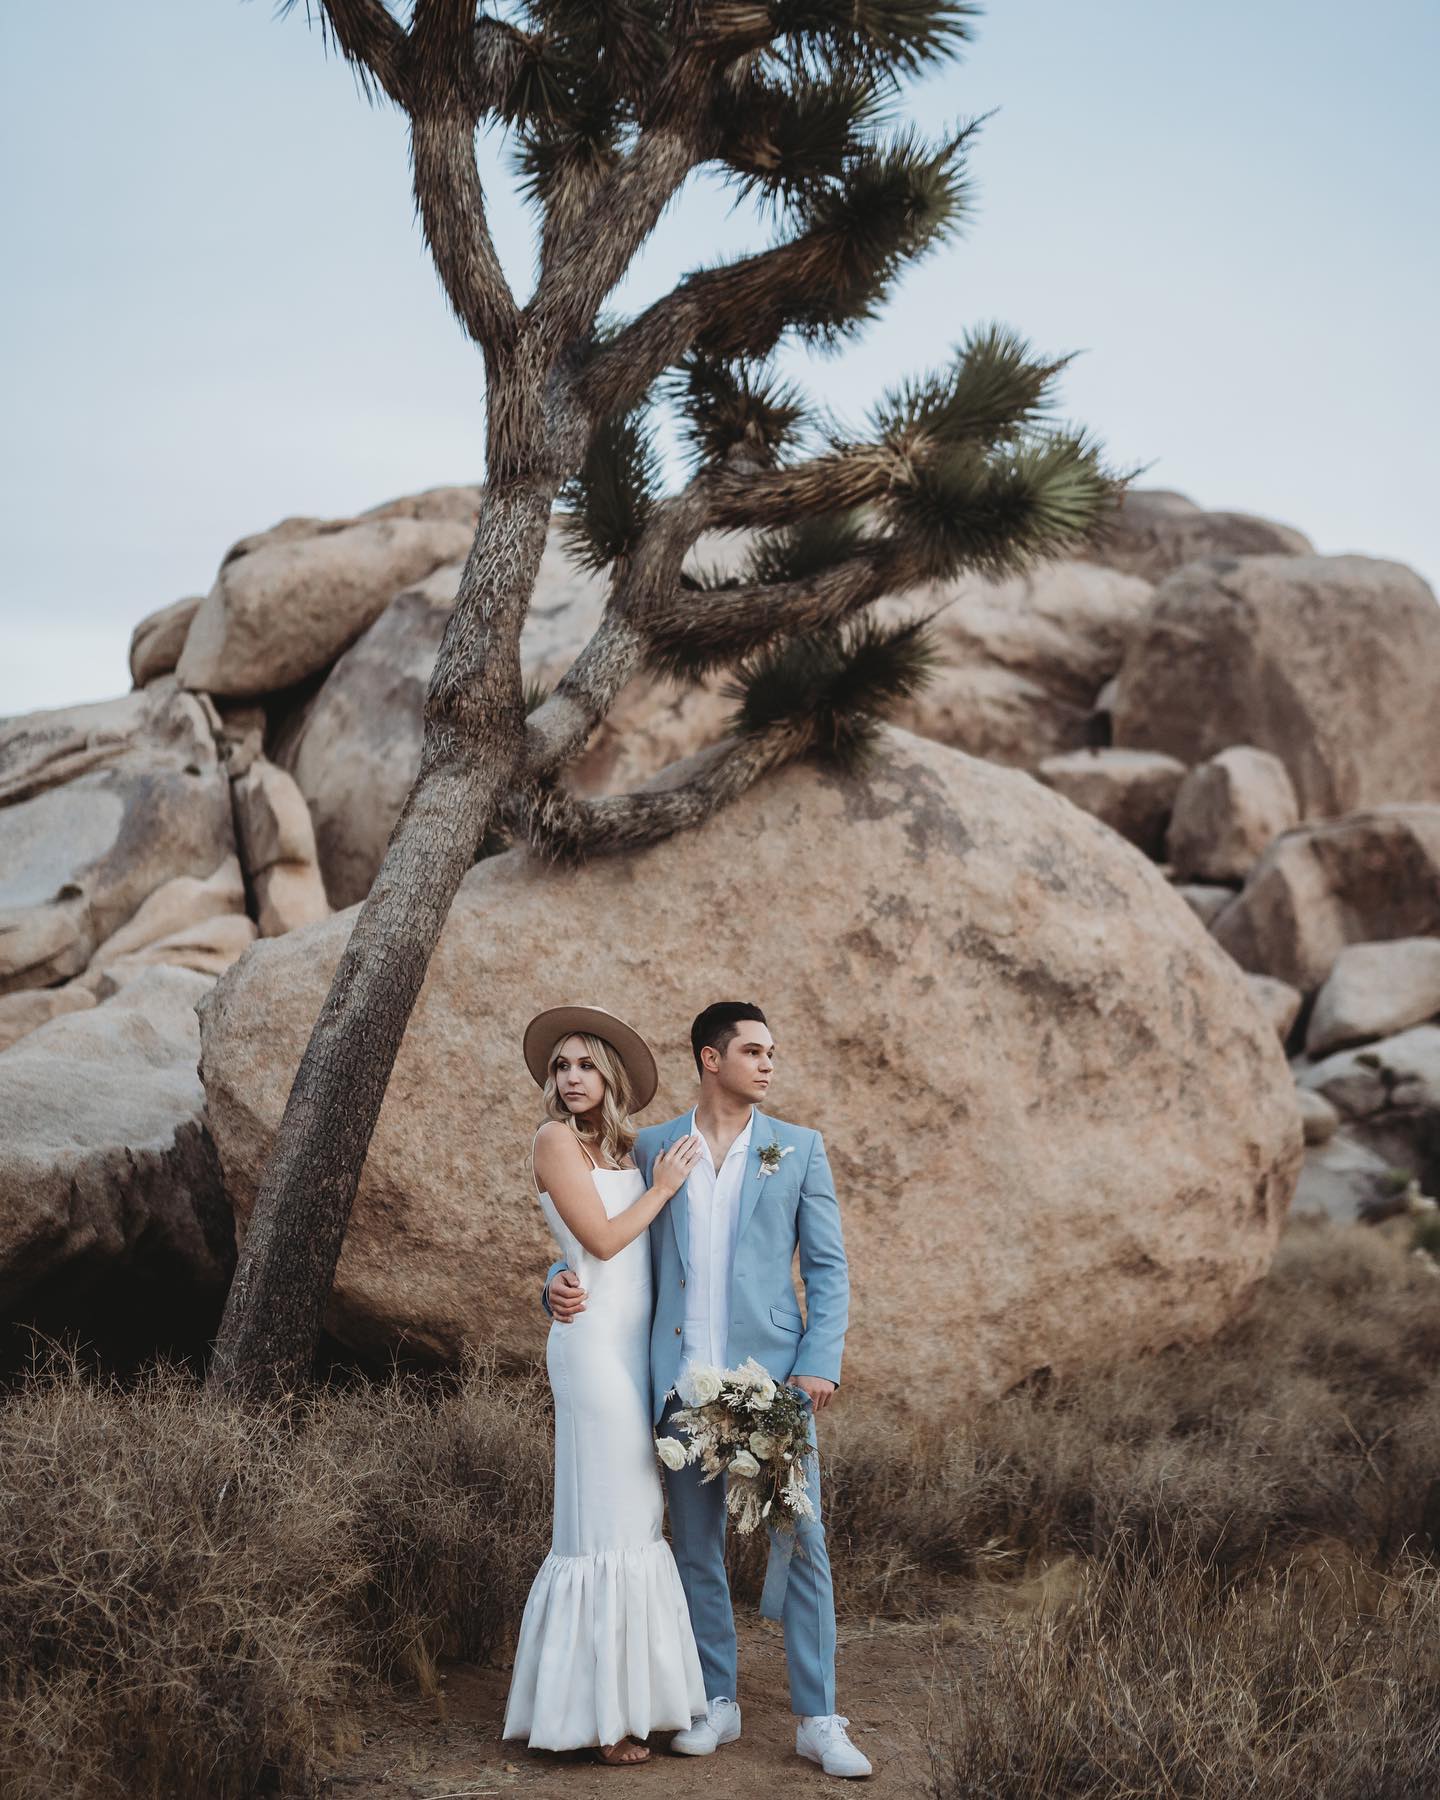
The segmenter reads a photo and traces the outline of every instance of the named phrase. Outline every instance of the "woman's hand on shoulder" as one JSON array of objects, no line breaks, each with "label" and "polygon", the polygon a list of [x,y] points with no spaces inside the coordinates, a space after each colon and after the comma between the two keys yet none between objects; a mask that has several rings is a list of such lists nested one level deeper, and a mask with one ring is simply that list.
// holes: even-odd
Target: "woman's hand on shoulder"
[{"label": "woman's hand on shoulder", "polygon": [[688,1134],[674,1142],[657,1156],[652,1166],[650,1185],[655,1192],[663,1194],[666,1199],[672,1198],[687,1178],[699,1157],[700,1141],[696,1135]]}]

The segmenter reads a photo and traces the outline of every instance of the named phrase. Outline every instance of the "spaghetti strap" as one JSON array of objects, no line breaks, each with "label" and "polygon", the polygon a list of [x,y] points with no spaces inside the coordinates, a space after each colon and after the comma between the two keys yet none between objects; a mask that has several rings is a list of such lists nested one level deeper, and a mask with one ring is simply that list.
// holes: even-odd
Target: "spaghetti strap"
[{"label": "spaghetti strap", "polygon": [[543,1128],[544,1120],[542,1125],[536,1128],[526,1160],[532,1183],[532,1189],[537,1200],[542,1192],[539,1188],[534,1165],[534,1148],[538,1140],[539,1130]]},{"label": "spaghetti strap", "polygon": [[[528,1158],[528,1162],[532,1180],[532,1186],[538,1198],[541,1191],[535,1174],[534,1163],[534,1150],[540,1131],[549,1120],[542,1122],[533,1135]],[[598,1171],[608,1166],[599,1164],[591,1153],[587,1145],[578,1132],[572,1131],[573,1136],[585,1155],[592,1169]]]}]

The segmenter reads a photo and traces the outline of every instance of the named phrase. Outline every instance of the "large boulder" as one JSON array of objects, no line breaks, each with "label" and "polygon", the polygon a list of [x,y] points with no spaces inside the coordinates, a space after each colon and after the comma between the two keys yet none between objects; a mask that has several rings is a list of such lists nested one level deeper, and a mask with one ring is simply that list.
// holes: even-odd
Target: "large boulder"
[{"label": "large boulder", "polygon": [[101,1000],[155,965],[173,966],[215,976],[231,965],[254,942],[258,930],[247,914],[215,913],[97,966],[95,959],[83,973],[59,990],[46,990],[64,994],[75,988],[89,991]]},{"label": "large boulder", "polygon": [[1174,758],[1158,753],[1101,747],[1071,752],[1041,760],[1037,773],[1040,779],[1071,802],[1102,821],[1154,859],[1160,858],[1175,795],[1185,774],[1184,765]]},{"label": "large boulder", "polygon": [[1392,1168],[1418,1178],[1425,1192],[1434,1193],[1440,1186],[1440,1026],[1425,1023],[1360,1049],[1340,1050],[1300,1072],[1300,1084],[1323,1095],[1340,1114],[1347,1137],[1385,1160]]},{"label": "large boulder", "polygon": [[[292,775],[307,804],[313,823],[317,857],[327,896],[340,908],[364,898],[381,863],[388,838],[419,767],[425,690],[454,594],[458,568],[447,568],[397,597],[336,663],[315,697],[271,745],[276,763]],[[438,587],[447,590],[440,599],[430,591]]]},{"label": "large boulder", "polygon": [[43,1283],[52,1288],[61,1277],[74,1294],[119,1265],[144,1265],[147,1274],[172,1280],[190,1301],[196,1292],[223,1295],[234,1263],[233,1224],[203,1120],[204,1097],[196,1071],[199,1037],[195,1008],[212,980],[190,970],[149,968],[105,1003],[49,1021],[0,1054],[0,1304],[18,1312]]},{"label": "large boulder", "polygon": [[257,696],[288,687],[327,668],[379,615],[397,592],[465,554],[474,535],[471,525],[452,518],[421,518],[393,515],[331,521],[285,521],[271,531],[241,540],[226,554],[213,587],[192,620],[176,670],[184,687],[229,697]]},{"label": "large boulder", "polygon": [[0,1052],[43,1024],[66,1013],[89,1009],[97,1003],[96,994],[76,980],[53,988],[23,989],[0,996]]},{"label": "large boulder", "polygon": [[1434,698],[1440,687],[1440,607],[1425,581],[1403,565],[1359,556],[1212,557],[1180,569],[1163,583],[1133,634],[1121,668],[1112,712],[1116,743],[1168,752],[1193,765],[1239,743],[1271,751],[1283,761],[1294,784],[1303,817],[1332,816],[1381,802],[1440,800],[1440,733],[1433,728]]},{"label": "large boulder", "polygon": [[0,993],[54,984],[84,969],[96,947],[125,922],[157,887],[178,876],[207,879],[235,851],[229,785],[219,761],[206,710],[195,697],[180,691],[171,675],[117,700],[0,720]]},{"label": "large boulder", "polygon": [[[352,905],[367,894],[420,763],[424,700],[445,627],[451,613],[463,565],[451,562],[397,596],[337,662],[301,716],[275,739],[273,757],[293,776],[308,805],[326,891],[336,906]],[[548,686],[559,679],[598,621],[604,604],[604,586],[597,578],[574,571],[553,539],[545,552],[522,639],[522,658],[529,680]]]},{"label": "large boulder", "polygon": [[943,649],[943,664],[921,692],[897,711],[896,721],[908,729],[993,761],[1034,770],[1042,759],[1084,747],[1093,740],[1096,696],[1120,666],[1131,633],[1150,602],[1152,588],[1136,576],[1064,559],[1000,581],[972,575],[881,602],[876,615],[887,620],[935,611],[932,629]]},{"label": "large boulder", "polygon": [[483,499],[483,487],[477,484],[436,487],[413,495],[399,497],[367,509],[356,517],[363,519],[403,518],[422,521],[446,521],[464,525],[474,535]]},{"label": "large boulder", "polygon": [[231,854],[206,879],[178,876],[158,886],[125,922],[93,951],[84,972],[57,986],[16,990],[0,997],[0,1051],[61,1014],[88,1009],[149,968],[161,963],[217,975],[240,955],[256,937],[256,927],[245,911],[245,882],[237,856]]},{"label": "large boulder", "polygon": [[1177,882],[1174,889],[1208,928],[1235,899],[1235,888],[1214,884]]},{"label": "large boulder", "polygon": [[1318,995],[1307,1026],[1306,1053],[1312,1058],[1392,1034],[1440,1015],[1440,940],[1439,936],[1349,945],[1342,949]]},{"label": "large boulder", "polygon": [[330,909],[319,867],[313,825],[304,796],[289,773],[261,756],[255,756],[233,784],[236,831],[246,876],[255,896],[260,934],[275,936],[328,916]]},{"label": "large boulder", "polygon": [[237,856],[231,855],[205,880],[180,876],[159,886],[128,920],[96,949],[83,973],[61,988],[49,991],[62,996],[76,989],[103,998],[148,967],[165,963],[216,976],[240,955],[256,937],[256,927],[246,911],[244,877]]},{"label": "large boulder", "polygon": [[1302,555],[1314,550],[1309,540],[1297,530],[1251,514],[1205,510],[1175,491],[1134,489],[1126,491],[1119,508],[1092,545],[1081,553],[1094,562],[1157,582],[1187,562],[1213,555],[1242,556],[1273,554]]},{"label": "large boulder", "polygon": [[1249,974],[1246,978],[1253,1000],[1272,1025],[1282,1043],[1287,1041],[1301,1010],[1304,997],[1298,990],[1286,983],[1265,975]]},{"label": "large boulder", "polygon": [[[540,1102],[519,1054],[522,1026],[537,1009],[578,995],[614,1007],[649,1037],[663,1072],[655,1119],[693,1102],[688,1023],[704,1002],[739,991],[764,1001],[782,1051],[773,1111],[823,1129],[841,1196],[854,1290],[846,1380],[928,1407],[995,1394],[1042,1366],[1061,1373],[1213,1332],[1240,1307],[1270,1262],[1300,1163],[1301,1125],[1283,1052],[1236,970],[1154,868],[1111,832],[1022,774],[889,730],[864,781],[800,765],[768,779],[702,827],[628,858],[552,868],[516,850],[476,865],[462,881],[412,1015],[366,1161],[328,1312],[329,1329],[354,1347],[453,1357],[470,1341],[531,1355],[544,1341],[537,1286],[552,1249],[524,1170]],[[208,1118],[240,1218],[247,1218],[291,1083],[356,914],[258,945],[220,980],[201,1013]],[[916,1303],[922,1270],[945,1270],[944,1307]]]},{"label": "large boulder", "polygon": [[144,618],[132,633],[129,654],[129,663],[134,687],[142,687],[150,681],[175,669],[195,614],[203,602],[203,596],[191,596],[177,601]]},{"label": "large boulder", "polygon": [[1188,772],[1176,795],[1167,836],[1168,861],[1177,880],[1204,884],[1242,881],[1274,839],[1300,822],[1298,802],[1285,764],[1272,753],[1237,744]]},{"label": "large boulder", "polygon": [[1215,937],[1245,969],[1277,977],[1308,993],[1320,987],[1346,944],[1440,934],[1440,805],[1381,806],[1341,819],[1299,827],[1277,839],[1251,873],[1240,893],[1211,924]]}]

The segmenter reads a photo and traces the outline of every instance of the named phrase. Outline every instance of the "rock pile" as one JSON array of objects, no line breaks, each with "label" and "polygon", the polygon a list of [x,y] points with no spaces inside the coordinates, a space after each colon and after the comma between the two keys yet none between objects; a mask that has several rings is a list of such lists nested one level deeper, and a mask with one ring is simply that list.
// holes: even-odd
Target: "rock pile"
[{"label": "rock pile", "polygon": [[[1440,1006],[1440,742],[1427,726],[1440,675],[1440,610],[1419,578],[1391,563],[1320,555],[1289,527],[1137,491],[1094,552],[1003,583],[970,577],[881,608],[933,612],[947,663],[901,718],[875,789],[805,769],[775,780],[704,830],[636,859],[568,875],[504,855],[467,878],[411,1029],[372,1154],[333,1306],[336,1334],[365,1349],[409,1342],[439,1356],[479,1334],[533,1347],[532,1272],[545,1250],[517,1160],[502,1192],[495,1146],[525,1132],[533,1101],[506,1059],[520,1008],[602,987],[677,1053],[696,992],[727,989],[747,967],[803,1045],[784,1105],[829,1130],[869,1286],[858,1354],[879,1375],[900,1352],[971,1393],[1104,1354],[1089,1297],[1120,1349],[1213,1329],[1263,1269],[1306,1136],[1302,1201],[1352,1211],[1401,1167],[1433,1187],[1440,1176],[1431,1045]],[[244,1218],[263,1150],[356,904],[367,894],[419,762],[424,697],[472,538],[481,491],[461,485],[404,498],[344,520],[289,519],[232,547],[208,594],[165,606],[135,628],[129,696],[0,722],[0,1115],[20,1122],[0,1156],[0,1288],[13,1308],[41,1284],[149,1257],[201,1292],[227,1279],[231,1202]],[[733,704],[719,683],[685,689],[636,680],[569,777],[584,792],[629,788],[724,734]],[[527,678],[553,685],[595,626],[604,590],[548,547],[521,648]],[[974,1337],[927,1346],[906,1338],[903,1261],[934,1227],[965,1276]],[[756,920],[732,943],[702,896],[730,892],[742,872],[765,900],[765,967],[752,966]],[[603,966],[577,962],[555,919],[580,891],[605,919]],[[840,1103],[821,1044],[853,1046],[864,1107]],[[498,905],[515,921],[504,959],[473,920]],[[477,1313],[479,1276],[501,1263],[517,1286]],[[205,1095],[193,1083],[196,1003],[205,1012]],[[911,1165],[939,1127],[944,1171]]]}]

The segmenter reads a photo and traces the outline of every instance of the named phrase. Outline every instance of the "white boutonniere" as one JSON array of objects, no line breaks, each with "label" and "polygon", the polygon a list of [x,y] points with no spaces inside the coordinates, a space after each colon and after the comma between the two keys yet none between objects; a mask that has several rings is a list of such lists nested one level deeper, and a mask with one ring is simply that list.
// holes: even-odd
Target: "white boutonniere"
[{"label": "white boutonniere", "polygon": [[794,1146],[781,1147],[777,1140],[772,1139],[770,1143],[759,1148],[758,1154],[760,1163],[762,1178],[778,1171],[783,1157],[791,1153]]}]

